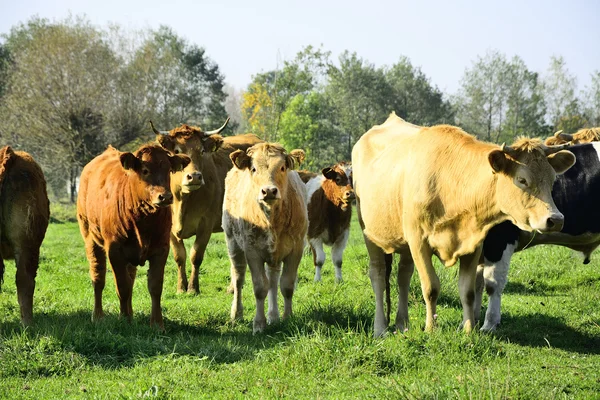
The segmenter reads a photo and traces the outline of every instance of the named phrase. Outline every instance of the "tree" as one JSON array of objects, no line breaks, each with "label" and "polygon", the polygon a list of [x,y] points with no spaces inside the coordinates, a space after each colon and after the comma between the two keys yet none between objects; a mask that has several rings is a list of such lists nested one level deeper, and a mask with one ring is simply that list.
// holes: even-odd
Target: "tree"
[{"label": "tree", "polygon": [[587,115],[589,123],[594,127],[600,126],[600,71],[595,71],[591,76],[591,81],[590,86],[586,88],[584,92],[585,106],[585,114]]},{"label": "tree", "polygon": [[420,69],[413,66],[407,57],[401,57],[399,61],[386,73],[386,78],[392,90],[391,100],[392,108],[398,116],[414,124],[428,126],[440,123],[452,123],[454,119],[454,113],[451,104],[447,101],[443,99],[443,94],[437,87],[433,87],[426,76]]},{"label": "tree", "polygon": [[83,19],[79,18],[52,25],[45,20],[34,19],[13,29],[6,40],[12,58],[12,67],[5,95],[2,102],[3,113],[6,117],[2,122],[2,131],[16,133],[25,148],[33,154],[47,171],[54,172],[59,183],[65,176],[70,184],[71,201],[75,200],[75,182],[82,166],[90,160],[107,143],[103,134],[103,116],[111,90],[113,72],[116,68],[116,59],[100,32]]},{"label": "tree", "polygon": [[547,106],[548,116],[548,120],[555,130],[558,130],[559,123],[563,117],[567,117],[567,112],[572,113],[576,111],[577,105],[577,100],[575,96],[576,82],[576,78],[570,74],[566,66],[566,62],[562,56],[557,57],[553,56],[548,69],[548,74],[544,80],[544,95]]}]

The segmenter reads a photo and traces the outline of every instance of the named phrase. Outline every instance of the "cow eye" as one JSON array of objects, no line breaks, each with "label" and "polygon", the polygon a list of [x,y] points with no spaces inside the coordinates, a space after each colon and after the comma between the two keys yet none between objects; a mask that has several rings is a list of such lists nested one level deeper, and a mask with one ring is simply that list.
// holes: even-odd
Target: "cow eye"
[{"label": "cow eye", "polygon": [[525,178],[521,177],[517,177],[517,179],[518,183],[524,186],[528,186],[527,181]]},{"label": "cow eye", "polygon": [[256,168],[254,167],[252,167],[251,170],[252,173],[255,173],[256,172]]},{"label": "cow eye", "polygon": [[149,174],[149,170],[145,168],[143,170],[142,168],[142,173],[145,177],[146,176]]},{"label": "cow eye", "polygon": [[180,153],[180,150],[179,149],[175,149],[174,152],[176,155]]},{"label": "cow eye", "polygon": [[285,166],[282,166],[281,169],[282,172],[286,171],[285,170]]}]

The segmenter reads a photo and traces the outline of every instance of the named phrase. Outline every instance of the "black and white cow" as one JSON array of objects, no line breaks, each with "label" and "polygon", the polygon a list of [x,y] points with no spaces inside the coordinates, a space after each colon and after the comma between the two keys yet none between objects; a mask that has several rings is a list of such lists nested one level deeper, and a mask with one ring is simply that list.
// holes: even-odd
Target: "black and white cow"
[{"label": "black and white cow", "polygon": [[[478,266],[477,277],[477,288],[475,298],[475,310],[481,309],[482,296],[484,285],[489,297],[489,302],[484,323],[481,330],[492,331],[499,325],[501,317],[500,310],[501,296],[506,284],[510,261],[513,253],[540,244],[552,244],[565,246],[584,254],[584,264],[589,263],[591,254],[600,244],[600,208],[597,203],[600,198],[600,142],[587,144],[575,145],[568,149],[576,155],[576,164],[563,174],[558,176],[553,187],[552,194],[557,207],[564,216],[564,226],[560,232],[542,234],[523,231],[508,221],[501,223],[490,230],[483,244],[483,264]],[[476,310],[476,317],[480,314]]]}]

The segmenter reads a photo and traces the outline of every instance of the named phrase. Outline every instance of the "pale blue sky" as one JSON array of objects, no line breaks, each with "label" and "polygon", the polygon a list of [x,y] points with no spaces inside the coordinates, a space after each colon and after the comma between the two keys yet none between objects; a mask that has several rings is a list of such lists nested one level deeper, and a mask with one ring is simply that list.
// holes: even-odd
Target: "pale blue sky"
[{"label": "pale blue sky", "polygon": [[0,0],[0,33],[5,33],[17,23],[25,21],[35,14],[51,19],[64,19],[70,12],[75,15],[85,14],[93,24],[104,27],[110,22],[118,23],[127,28],[138,29],[166,24],[182,36],[206,49],[209,56],[218,63],[228,83],[238,88],[245,88],[253,74],[275,68],[279,60],[291,59],[305,45],[323,45],[325,50],[330,50],[335,58],[346,48],[378,66],[394,64],[402,54],[408,56],[414,65],[420,66],[433,83],[450,95],[456,91],[464,71],[478,55],[484,55],[488,49],[496,49],[510,57],[520,55],[530,69],[544,73],[548,66],[551,55],[563,55],[569,69],[577,78],[580,90],[589,82],[591,72],[600,69],[600,0],[537,1],[515,0],[489,1],[391,1],[261,0],[257,1],[223,0],[218,1],[150,0]]}]

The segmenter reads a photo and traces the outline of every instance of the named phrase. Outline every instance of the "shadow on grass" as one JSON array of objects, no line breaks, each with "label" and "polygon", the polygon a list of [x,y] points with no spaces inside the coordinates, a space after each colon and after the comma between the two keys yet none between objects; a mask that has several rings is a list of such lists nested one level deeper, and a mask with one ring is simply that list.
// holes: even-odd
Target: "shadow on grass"
[{"label": "shadow on grass", "polygon": [[585,354],[600,354],[600,337],[589,335],[575,329],[566,325],[562,319],[540,314],[533,314],[516,316],[508,314],[503,314],[502,319],[502,323],[497,332],[498,337],[520,345],[539,348],[546,347]]}]

